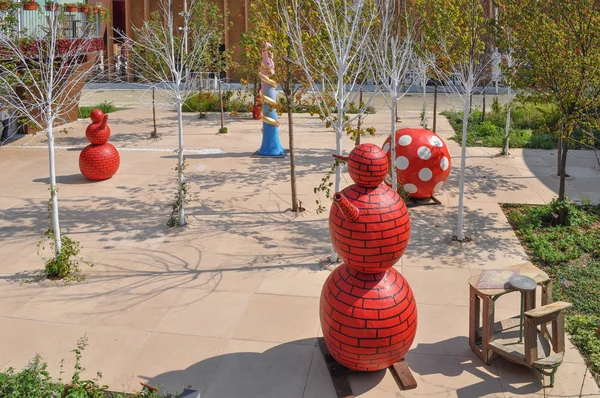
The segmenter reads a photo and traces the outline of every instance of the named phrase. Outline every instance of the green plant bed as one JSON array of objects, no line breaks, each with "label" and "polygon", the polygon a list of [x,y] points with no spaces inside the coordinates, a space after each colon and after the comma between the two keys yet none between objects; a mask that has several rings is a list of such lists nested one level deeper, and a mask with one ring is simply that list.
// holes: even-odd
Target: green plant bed
[{"label": "green plant bed", "polygon": [[106,101],[102,103],[94,106],[80,106],[79,109],[78,119],[86,119],[90,117],[91,112],[95,109],[99,109],[106,114],[126,109],[127,108],[118,107],[114,106],[112,102]]},{"label": "green plant bed", "polygon": [[[558,121],[558,116],[553,106],[528,103],[512,102],[511,112],[510,148],[525,148],[554,149],[557,145],[557,138],[554,132]],[[482,112],[476,109],[470,114],[467,138],[467,146],[496,147],[500,148],[504,146],[506,119],[506,107],[501,105],[495,100],[491,110],[486,113],[484,122],[482,119]],[[456,134],[450,138],[460,143],[462,143],[462,113],[446,111],[441,114],[446,116],[454,130]],[[596,147],[600,150],[600,131],[594,131]]]},{"label": "green plant bed", "polygon": [[[545,205],[526,205],[504,204],[503,209],[521,242],[530,256],[532,261],[546,271],[554,283],[553,296],[555,301],[564,300],[573,304],[566,317],[567,330],[572,337],[572,342],[580,351],[589,364],[590,370],[600,384],[600,336],[596,336],[600,318],[600,207],[586,204],[579,206],[573,204],[554,201]],[[566,225],[556,225],[557,215],[560,209],[564,209],[566,213]],[[563,290],[564,279],[572,284]]]},{"label": "green plant bed", "polygon": [[[201,92],[196,95],[192,95],[185,100],[182,107],[183,112],[220,112],[220,100],[217,92],[207,92]],[[245,112],[251,112],[252,108],[252,104],[248,98],[248,96],[243,93],[236,93],[230,89],[222,92],[223,102],[223,108],[224,112],[234,113]]]},{"label": "green plant bed", "polygon": [[[36,355],[25,368],[18,372],[13,367],[0,372],[0,397],[23,398],[175,398],[175,395],[160,395],[154,387],[143,386],[141,391],[134,393],[123,393],[107,391],[107,386],[99,384],[102,375],[99,371],[93,380],[83,380],[80,375],[84,369],[81,364],[82,354],[87,345],[87,338],[84,337],[78,341],[77,348],[72,351],[75,355],[75,362],[73,375],[69,381],[64,383],[62,379],[53,380],[49,373],[47,363],[42,360],[41,356]],[[63,371],[61,360],[61,376]]]}]

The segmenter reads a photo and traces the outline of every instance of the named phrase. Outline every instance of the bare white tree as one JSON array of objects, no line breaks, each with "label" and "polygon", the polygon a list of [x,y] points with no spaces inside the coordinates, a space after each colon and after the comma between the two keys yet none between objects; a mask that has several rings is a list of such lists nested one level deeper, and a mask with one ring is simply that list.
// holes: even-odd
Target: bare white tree
[{"label": "bare white tree", "polygon": [[396,0],[378,0],[377,5],[380,12],[380,22],[373,32],[373,38],[370,43],[371,67],[373,77],[382,90],[387,104],[391,111],[391,154],[392,188],[397,192],[396,144],[397,103],[408,91],[412,83],[407,81],[407,75],[413,59],[414,51],[413,30],[408,15]]},{"label": "bare white tree", "polygon": [[[459,193],[458,214],[455,234],[457,241],[464,241],[464,205],[467,135],[472,105],[471,101],[476,88],[489,74],[491,65],[491,57],[486,48],[484,36],[488,22],[483,10],[481,3],[475,0],[431,0],[429,4],[435,12],[434,18],[439,21],[431,33],[437,38],[439,53],[448,61],[446,69],[436,68],[435,73],[439,75],[439,80],[446,82],[446,92],[459,100],[462,111],[462,140],[461,163],[459,182]],[[453,3],[449,7],[447,1]]]},{"label": "bare white tree", "polygon": [[[290,0],[287,8],[280,8],[283,26],[290,38],[297,54],[298,62],[305,74],[315,96],[315,102],[326,119],[333,127],[336,133],[336,153],[341,156],[343,132],[366,109],[366,105],[353,118],[345,118],[345,110],[355,90],[364,78],[360,72],[366,69],[368,58],[367,43],[377,14],[372,0],[335,0],[331,1],[309,0]],[[341,183],[341,165],[336,168],[335,190],[339,192]],[[329,87],[333,98],[333,107],[329,106],[331,104],[324,86]]]},{"label": "bare white tree", "polygon": [[208,4],[207,0],[191,0],[186,4],[188,9],[180,14],[183,26],[177,26],[173,0],[163,0],[158,3],[158,11],[153,13],[150,20],[145,22],[141,27],[133,27],[133,38],[126,38],[126,47],[134,66],[136,76],[153,90],[158,91],[165,105],[176,109],[178,116],[178,198],[173,209],[178,212],[178,226],[185,226],[185,208],[187,185],[184,173],[184,147],[183,104],[189,98],[197,94],[200,73],[208,62],[207,50],[215,31],[204,17],[204,11]]},{"label": "bare white tree", "polygon": [[426,129],[428,128],[427,108],[427,83],[429,79],[429,74],[431,69],[435,64],[434,55],[427,51],[425,51],[418,56],[414,57],[413,68],[416,72],[419,80],[419,83],[422,89],[422,94],[423,102],[421,114],[421,121],[422,127]]},{"label": "bare white tree", "polygon": [[[504,147],[500,154],[506,156],[510,156],[510,138],[511,116],[511,106],[516,94],[512,89],[509,82],[506,87],[507,87],[506,104],[506,115],[505,130]],[[514,63],[514,59],[512,49],[509,48],[506,54],[503,55],[506,61],[506,70],[504,70],[504,73],[508,73],[508,71],[513,69]],[[503,79],[507,82],[508,82],[508,79]]]},{"label": "bare white tree", "polygon": [[[315,102],[326,121],[333,126],[336,134],[336,154],[342,156],[342,141],[345,129],[367,109],[368,103],[364,104],[354,117],[348,117],[345,111],[354,90],[364,79],[360,71],[365,71],[368,60],[368,39],[377,16],[377,11],[373,0],[289,0],[285,7],[280,7],[279,12],[283,28],[289,36],[297,56],[297,61],[304,73],[315,97]],[[336,168],[335,192],[339,192],[341,187],[342,168],[339,164]],[[331,260],[337,262],[337,256],[332,247]],[[332,96],[328,96],[325,85],[332,89]]]},{"label": "bare white tree", "polygon": [[67,119],[68,114],[77,108],[80,98],[80,93],[96,64],[96,52],[102,49],[102,39],[97,37],[97,26],[92,23],[80,30],[74,38],[62,38],[65,27],[64,17],[59,12],[49,12],[43,26],[33,26],[26,32],[13,31],[0,34],[0,89],[1,99],[9,114],[17,118],[26,120],[29,126],[46,134],[48,142],[49,166],[52,222],[51,231],[53,235],[56,259],[62,254],[62,242],[59,218],[58,195],[56,184],[54,128],[63,124]]}]

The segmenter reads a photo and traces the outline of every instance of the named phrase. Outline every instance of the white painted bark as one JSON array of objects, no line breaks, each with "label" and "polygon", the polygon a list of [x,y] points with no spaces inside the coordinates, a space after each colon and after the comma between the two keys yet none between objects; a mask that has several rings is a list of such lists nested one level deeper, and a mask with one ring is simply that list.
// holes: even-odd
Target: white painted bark
[{"label": "white painted bark", "polygon": [[511,91],[509,87],[508,90],[508,101],[506,105],[507,111],[506,119],[505,132],[505,145],[503,153],[505,156],[509,156],[509,150],[510,144],[509,140],[510,136],[511,112]]},{"label": "white painted bark", "polygon": [[391,117],[391,144],[390,148],[391,154],[390,159],[391,167],[392,187],[395,193],[398,189],[397,173],[396,164],[396,135],[397,101],[398,101],[397,94],[397,87],[392,96],[391,107],[392,114]]},{"label": "white painted bark", "polygon": [[459,181],[459,193],[458,214],[456,232],[457,240],[461,242],[464,240],[464,201],[465,179],[467,148],[467,138],[471,104],[471,95],[473,88],[474,81],[473,70],[473,63],[471,62],[469,66],[469,72],[467,80],[465,98],[466,96],[465,107],[463,117],[462,143],[461,158],[461,165]]},{"label": "white painted bark", "polygon": [[185,177],[183,168],[184,154],[184,142],[183,127],[182,106],[182,102],[181,98],[178,103],[177,109],[178,113],[178,137],[179,141],[178,154],[178,163],[179,193],[180,204],[179,221],[179,226],[185,226],[185,190],[184,192]]},{"label": "white painted bark", "polygon": [[56,186],[55,154],[54,136],[52,131],[53,127],[53,123],[50,115],[47,122],[47,128],[46,133],[48,140],[49,162],[50,185],[52,214],[52,226],[54,234],[55,243],[55,255],[59,256],[62,250],[58,202],[58,194]]}]

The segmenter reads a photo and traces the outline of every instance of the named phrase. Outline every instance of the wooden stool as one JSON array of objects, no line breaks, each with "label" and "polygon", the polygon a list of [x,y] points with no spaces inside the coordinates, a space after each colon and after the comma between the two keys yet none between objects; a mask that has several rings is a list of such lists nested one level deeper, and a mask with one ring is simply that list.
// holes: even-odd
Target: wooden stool
[{"label": "wooden stool", "polygon": [[[478,275],[469,279],[470,291],[469,343],[473,351],[488,365],[495,354],[515,363],[531,368],[535,368],[544,375],[550,376],[550,385],[554,385],[554,376],[564,357],[565,349],[564,314],[570,303],[560,302],[551,303],[551,283],[547,274],[532,265],[527,264],[506,268],[519,271],[519,275],[512,276],[502,288],[477,289]],[[500,296],[515,291],[521,291],[521,308],[519,316],[497,322],[494,321],[494,310],[495,302]],[[542,307],[536,308],[536,285],[542,285]],[[514,334],[519,326],[519,337],[518,342]],[[552,324],[551,332],[547,326],[548,322]],[[482,322],[480,322],[480,313],[483,308]]]}]

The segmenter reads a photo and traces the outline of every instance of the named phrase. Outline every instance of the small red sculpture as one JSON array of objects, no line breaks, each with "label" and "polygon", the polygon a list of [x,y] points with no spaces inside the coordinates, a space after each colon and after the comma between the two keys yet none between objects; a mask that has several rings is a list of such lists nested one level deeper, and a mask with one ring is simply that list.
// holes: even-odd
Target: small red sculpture
[{"label": "small red sculpture", "polygon": [[[396,131],[396,159],[392,164],[396,167],[398,184],[413,198],[429,198],[441,190],[450,174],[452,160],[447,147],[438,135],[429,130],[421,128],[407,128]],[[387,153],[387,158],[391,163],[391,136],[384,143],[383,150]],[[391,174],[387,175],[386,182],[391,185]]]},{"label": "small red sculpture", "polygon": [[329,218],[330,234],[334,248],[344,263],[329,276],[322,290],[320,305],[320,318],[325,342],[330,352],[339,363],[354,370],[371,371],[383,369],[401,360],[408,351],[416,334],[417,318],[416,304],[410,287],[403,277],[393,266],[400,258],[406,249],[410,233],[410,222],[406,206],[400,196],[383,182],[389,165],[385,153],[378,145],[364,144],[354,148],[348,158],[336,156],[347,161],[350,174],[355,183],[335,195]]},{"label": "small red sculpture", "polygon": [[116,173],[120,165],[120,157],[116,148],[111,144],[107,142],[111,134],[110,129],[107,124],[108,118],[100,109],[94,109],[90,116],[92,123],[86,128],[86,137],[91,144],[84,148],[80,155],[79,162],[80,171],[88,179],[97,181],[109,179]]}]

